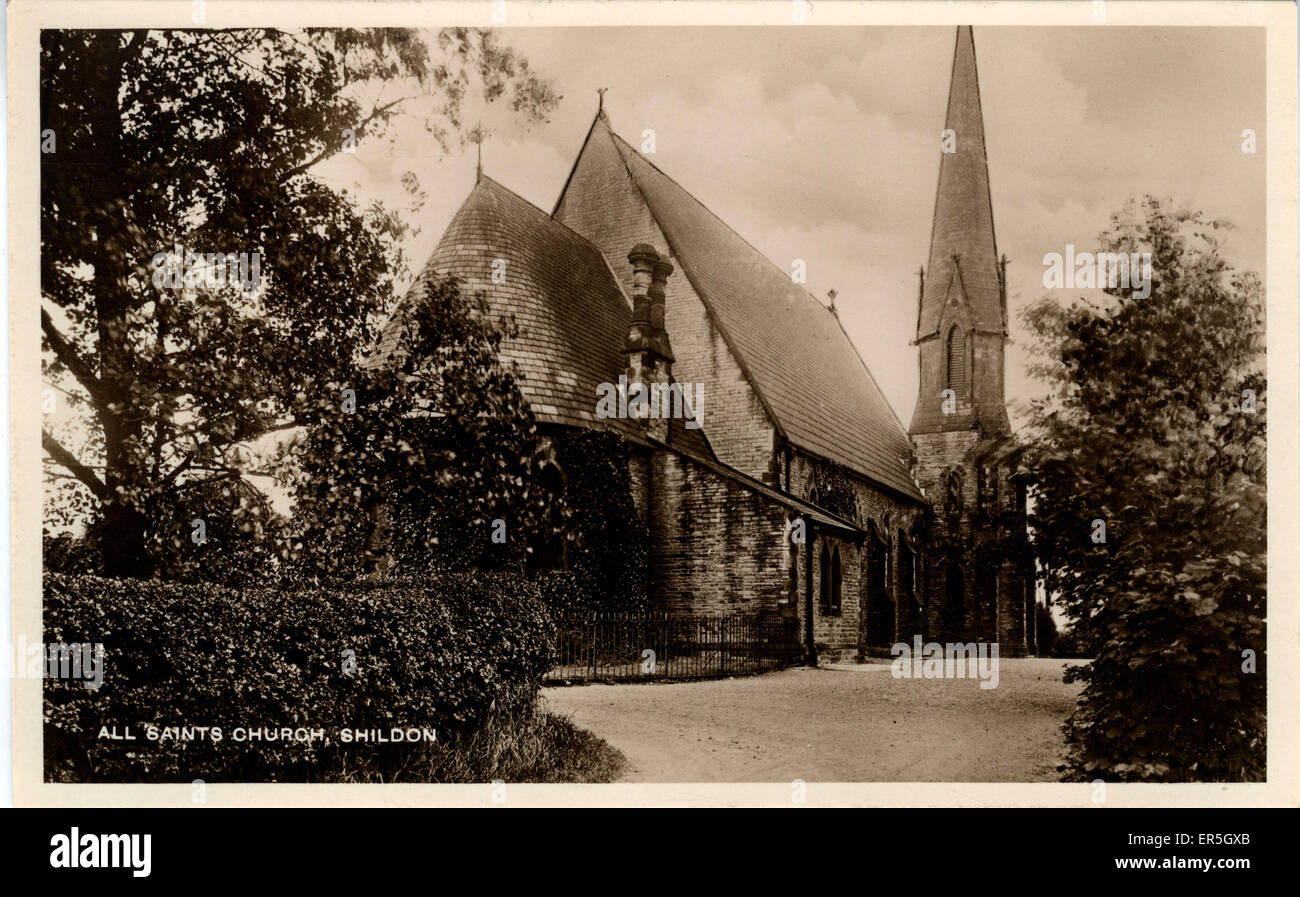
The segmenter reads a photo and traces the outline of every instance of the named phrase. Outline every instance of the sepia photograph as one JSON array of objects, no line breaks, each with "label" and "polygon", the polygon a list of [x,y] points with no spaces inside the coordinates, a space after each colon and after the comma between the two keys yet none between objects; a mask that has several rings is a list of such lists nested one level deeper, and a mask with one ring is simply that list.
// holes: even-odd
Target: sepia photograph
[{"label": "sepia photograph", "polygon": [[[1083,3],[1057,25],[920,9],[901,18],[833,20],[838,3],[767,3],[764,17],[692,25],[685,3],[660,17],[543,24],[525,0],[482,3],[472,22],[418,5],[275,13],[275,24],[225,13],[216,0],[102,26],[68,19],[30,29],[33,102],[10,104],[10,152],[30,155],[31,191],[12,189],[13,276],[26,265],[29,290],[10,294],[13,412],[41,441],[10,476],[39,506],[41,544],[14,513],[14,564],[31,570],[6,660],[30,707],[33,787],[167,785],[146,800],[188,806],[249,786],[321,786],[322,802],[349,802],[343,786],[477,785],[480,805],[509,804],[516,785],[553,785],[536,802],[569,804],[567,785],[637,786],[638,806],[667,800],[664,785],[763,786],[761,804],[857,803],[847,790],[810,800],[815,784],[981,784],[983,804],[1104,804],[1128,785],[1273,785],[1249,800],[1295,804],[1294,757],[1271,767],[1294,737],[1295,677],[1270,679],[1270,650],[1295,673],[1295,270],[1269,261],[1295,251],[1295,58],[1289,58],[1289,133],[1272,136],[1269,29],[1251,21],[1125,20],[1125,3]],[[1270,359],[1279,396],[1285,464],[1269,463]],[[967,803],[953,788],[874,798],[873,804]],[[1284,520],[1270,578],[1270,474]],[[1270,145],[1290,153],[1290,182],[1270,181]],[[440,804],[438,789],[402,801]]]}]

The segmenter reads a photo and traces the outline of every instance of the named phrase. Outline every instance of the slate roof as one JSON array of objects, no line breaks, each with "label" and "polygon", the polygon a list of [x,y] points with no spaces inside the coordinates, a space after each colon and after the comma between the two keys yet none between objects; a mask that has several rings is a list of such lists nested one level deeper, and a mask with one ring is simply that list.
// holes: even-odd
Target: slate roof
[{"label": "slate roof", "polygon": [[698,200],[613,132],[604,116],[598,115],[587,140],[612,139],[633,181],[668,242],[670,253],[707,307],[736,357],[749,373],[751,385],[780,431],[797,447],[839,463],[907,497],[923,499],[906,466],[912,447],[903,425],[890,406],[835,315],[789,278],[789,273],[766,258]]},{"label": "slate roof", "polygon": [[[429,278],[450,272],[462,280],[467,292],[483,291],[493,314],[514,319],[519,335],[502,340],[501,360],[516,363],[522,376],[521,389],[539,423],[610,428],[643,442],[636,422],[596,418],[597,385],[616,382],[626,363],[621,351],[631,320],[631,303],[597,246],[491,178],[482,175],[446,229],[440,241],[387,324],[367,365],[387,364],[397,353],[406,322],[403,312]],[[702,430],[686,428],[681,420],[670,421],[669,440],[675,447],[704,458],[714,458]],[[493,264],[504,261],[504,283],[492,283]]]}]

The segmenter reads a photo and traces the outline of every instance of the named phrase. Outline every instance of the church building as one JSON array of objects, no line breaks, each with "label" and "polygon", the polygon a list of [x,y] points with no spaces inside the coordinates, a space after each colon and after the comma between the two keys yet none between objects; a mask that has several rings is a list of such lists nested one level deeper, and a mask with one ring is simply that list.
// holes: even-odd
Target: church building
[{"label": "church building", "polygon": [[[595,116],[559,198],[548,214],[482,172],[408,295],[418,297],[421,278],[450,273],[486,296],[493,311],[514,318],[519,331],[501,346],[523,376],[521,388],[541,429],[599,428],[617,432],[628,453],[634,503],[648,530],[648,595],[654,611],[682,615],[755,614],[795,619],[809,660],[888,655],[889,646],[914,639],[997,642],[1003,657],[1034,653],[1034,580],[1025,524],[1025,482],[1005,407],[1006,261],[997,252],[972,30],[961,26],[955,44],[943,147],[928,261],[920,276],[916,336],[921,383],[909,428],[897,418],[836,315],[613,130],[603,107]],[[598,404],[622,378],[627,393],[662,396],[657,413],[611,418]],[[387,326],[376,357],[392,350],[404,325],[401,305]],[[670,414],[683,400],[688,414]]]}]

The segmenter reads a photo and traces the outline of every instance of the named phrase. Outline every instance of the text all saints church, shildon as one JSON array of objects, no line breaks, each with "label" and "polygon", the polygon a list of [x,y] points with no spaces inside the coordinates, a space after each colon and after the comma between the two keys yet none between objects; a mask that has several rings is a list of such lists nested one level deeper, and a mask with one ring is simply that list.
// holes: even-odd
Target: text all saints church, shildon
[{"label": "text all saints church, shildon", "polygon": [[[686,615],[753,614],[785,617],[811,657],[840,658],[886,653],[892,644],[922,639],[997,643],[1003,656],[1034,654],[1034,568],[1026,534],[1025,481],[1005,407],[1004,350],[1007,333],[1005,262],[997,251],[972,29],[957,29],[945,126],[959,136],[953,152],[942,152],[928,261],[921,273],[915,338],[921,381],[909,428],[896,417],[836,315],[616,133],[603,109],[597,113],[555,207],[548,215],[482,172],[404,301],[415,301],[423,278],[449,272],[486,297],[493,311],[515,319],[520,331],[502,343],[502,353],[523,374],[522,389],[543,432],[596,427],[618,433],[627,452],[633,501],[648,531],[647,587],[653,611]],[[648,390],[698,383],[701,398],[698,421],[664,414],[628,419],[597,414],[601,386],[621,382]],[[397,345],[406,316],[399,305],[372,360],[382,365]],[[493,264],[503,259],[510,276],[494,284]]]}]

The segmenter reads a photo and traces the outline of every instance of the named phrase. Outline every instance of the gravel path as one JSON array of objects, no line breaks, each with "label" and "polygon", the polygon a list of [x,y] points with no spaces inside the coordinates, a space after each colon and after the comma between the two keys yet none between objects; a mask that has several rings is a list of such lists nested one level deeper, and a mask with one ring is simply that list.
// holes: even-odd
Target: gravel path
[{"label": "gravel path", "polygon": [[758,677],[696,682],[552,687],[543,691],[550,710],[562,713],[623,751],[629,760],[625,782],[850,781],[928,781],[1009,782],[1056,781],[1062,746],[1060,726],[1071,710],[1080,686],[1064,684],[1062,676],[1067,660],[1015,659],[1001,661],[999,687],[983,691],[973,679],[893,679],[886,663],[791,669]]}]

